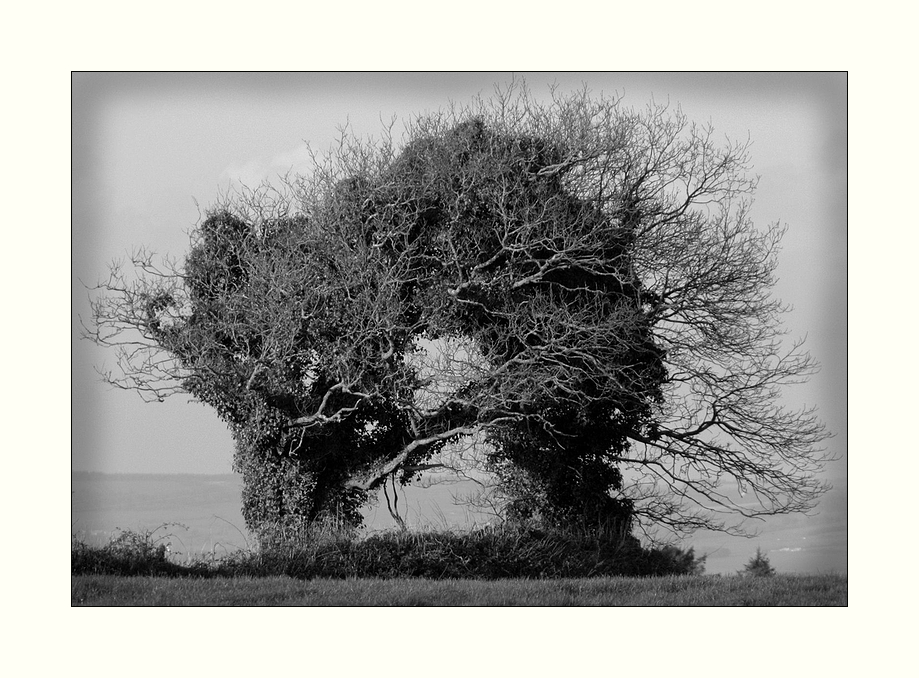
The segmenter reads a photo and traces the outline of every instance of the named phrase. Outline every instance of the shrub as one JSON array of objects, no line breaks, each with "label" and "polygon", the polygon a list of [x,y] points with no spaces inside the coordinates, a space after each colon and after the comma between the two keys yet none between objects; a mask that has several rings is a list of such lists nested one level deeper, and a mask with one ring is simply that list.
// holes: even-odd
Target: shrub
[{"label": "shrub", "polygon": [[672,545],[668,545],[661,548],[648,550],[645,557],[646,563],[644,568],[647,574],[654,575],[665,575],[669,574],[684,575],[702,575],[705,569],[706,554],[697,558],[692,547],[684,550]]},{"label": "shrub", "polygon": [[755,554],[745,566],[744,570],[738,571],[738,573],[746,576],[761,577],[774,576],[775,570],[770,564],[767,556],[758,547]]},{"label": "shrub", "polygon": [[91,547],[75,539],[72,548],[72,574],[235,576],[261,576],[286,575],[302,579],[323,578],[414,578],[445,579],[554,578],[608,576],[652,576],[698,574],[703,570],[704,558],[696,558],[691,548],[685,551],[673,546],[656,549],[643,548],[636,539],[613,532],[498,527],[466,532],[434,531],[413,532],[395,531],[375,533],[361,539],[356,531],[339,523],[328,522],[293,528],[284,524],[262,534],[257,549],[182,565],[168,561],[165,536],[154,538],[153,532],[122,532],[104,547]]}]

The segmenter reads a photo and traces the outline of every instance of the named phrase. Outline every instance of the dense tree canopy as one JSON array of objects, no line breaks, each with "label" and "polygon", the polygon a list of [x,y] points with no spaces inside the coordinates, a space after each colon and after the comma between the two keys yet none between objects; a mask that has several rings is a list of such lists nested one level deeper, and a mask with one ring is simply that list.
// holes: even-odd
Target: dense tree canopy
[{"label": "dense tree canopy", "polygon": [[[527,93],[510,91],[466,108],[420,118],[408,125],[405,144],[350,139],[279,193],[265,186],[216,205],[196,230],[189,255],[181,264],[159,268],[142,252],[135,257],[139,277],[115,268],[94,303],[93,339],[119,350],[119,368],[106,375],[111,382],[154,398],[185,391],[213,407],[233,429],[237,466],[245,475],[244,510],[250,528],[292,519],[312,521],[329,514],[356,523],[368,493],[394,477],[407,483],[437,462],[438,454],[463,441],[480,446],[482,463],[498,481],[507,516],[555,523],[588,522],[631,528],[632,519],[685,531],[701,526],[728,529],[720,514],[751,516],[807,510],[825,489],[813,476],[826,458],[818,445],[826,434],[812,411],[789,411],[780,406],[781,387],[806,377],[815,367],[798,345],[784,346],[779,303],[770,296],[781,228],[756,228],[747,215],[753,189],[745,145],[716,145],[712,130],[689,124],[680,112],[654,105],[639,113],[585,92],[538,106]],[[739,502],[738,493],[752,492],[754,501]]]}]

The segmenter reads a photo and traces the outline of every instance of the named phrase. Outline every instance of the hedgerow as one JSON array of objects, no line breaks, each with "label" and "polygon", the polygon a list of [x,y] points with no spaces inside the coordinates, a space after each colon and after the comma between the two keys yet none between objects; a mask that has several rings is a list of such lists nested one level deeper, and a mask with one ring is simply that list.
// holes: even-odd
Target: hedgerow
[{"label": "hedgerow", "polygon": [[647,548],[631,537],[572,531],[546,531],[516,528],[493,528],[462,532],[440,531],[390,531],[361,535],[353,531],[313,526],[298,532],[287,529],[262,539],[258,548],[182,563],[170,561],[166,544],[152,532],[122,532],[104,546],[92,546],[75,539],[72,546],[72,574],[102,574],[188,576],[262,576],[285,575],[303,579],[320,578],[413,578],[448,579],[553,578],[607,576],[652,576],[698,574],[703,571],[705,557],[696,557],[691,547],[687,551],[675,547]]}]

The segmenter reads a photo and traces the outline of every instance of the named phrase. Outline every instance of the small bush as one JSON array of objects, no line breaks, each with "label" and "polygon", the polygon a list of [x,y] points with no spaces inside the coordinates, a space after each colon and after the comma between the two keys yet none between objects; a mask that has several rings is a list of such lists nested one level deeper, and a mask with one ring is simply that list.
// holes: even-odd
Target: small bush
[{"label": "small bush", "polygon": [[704,573],[706,556],[696,557],[693,548],[683,550],[675,546],[670,545],[657,549],[651,549],[646,551],[644,568],[649,575],[700,575]]},{"label": "small bush", "polygon": [[766,577],[775,575],[775,570],[770,564],[767,556],[758,547],[755,554],[745,566],[744,570],[738,571],[741,575],[757,577]]}]

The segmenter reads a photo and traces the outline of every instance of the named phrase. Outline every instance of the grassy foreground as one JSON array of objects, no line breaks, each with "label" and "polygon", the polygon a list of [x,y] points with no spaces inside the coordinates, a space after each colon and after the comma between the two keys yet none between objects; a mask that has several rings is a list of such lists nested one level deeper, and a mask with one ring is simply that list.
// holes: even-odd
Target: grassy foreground
[{"label": "grassy foreground", "polygon": [[285,576],[259,577],[220,577],[216,578],[97,575],[72,575],[72,606],[135,606],[571,606],[847,606],[847,575],[780,575],[772,577],[737,577],[683,576],[648,578],[622,577],[540,580],[508,579],[491,581],[471,580],[389,579],[323,579],[303,580]]}]

